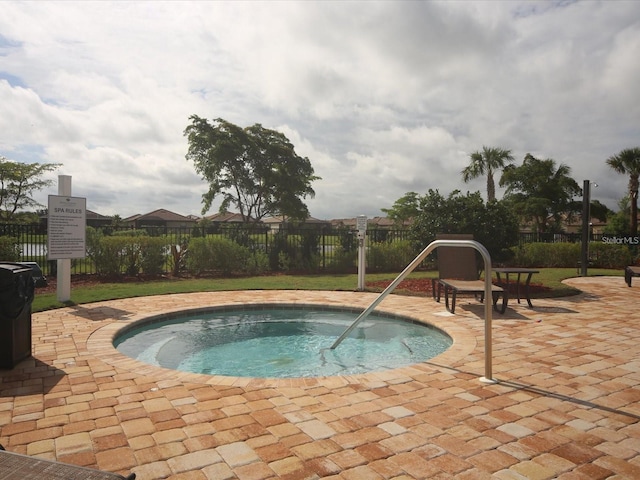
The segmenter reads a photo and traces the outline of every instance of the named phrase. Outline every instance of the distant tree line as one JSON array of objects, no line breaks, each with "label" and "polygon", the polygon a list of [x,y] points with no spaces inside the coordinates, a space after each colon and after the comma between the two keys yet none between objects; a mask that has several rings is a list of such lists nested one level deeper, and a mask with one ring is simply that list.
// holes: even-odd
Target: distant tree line
[{"label": "distant tree line", "polygon": [[[487,205],[495,203],[503,204],[505,215],[514,216],[518,225],[531,225],[533,230],[540,233],[563,233],[564,224],[582,212],[582,189],[571,176],[571,168],[564,164],[557,165],[553,159],[539,159],[527,153],[521,165],[515,165],[510,150],[486,146],[470,155],[470,164],[460,172],[464,183],[481,176],[487,177]],[[637,234],[637,202],[640,172],[640,148],[630,148],[607,159],[606,163],[617,172],[629,176],[628,192],[623,195],[619,203],[619,212],[615,213],[597,200],[590,200],[590,215],[608,224],[605,232],[612,234]],[[424,197],[415,192],[408,192],[398,199],[391,208],[381,210],[398,225],[411,221],[424,224],[432,213],[426,211],[424,205],[432,205],[435,201],[434,195],[441,195],[438,191],[430,190]],[[447,197],[439,197],[441,212],[445,211],[448,204],[455,204],[461,201],[460,191],[456,190]],[[501,171],[499,185],[506,189],[502,199],[496,200],[494,176]],[[459,211],[458,216],[465,217],[465,212]],[[512,220],[505,217],[505,222],[511,224]],[[472,196],[468,195],[466,199],[470,202]],[[458,224],[464,224],[465,220],[460,220]]]}]

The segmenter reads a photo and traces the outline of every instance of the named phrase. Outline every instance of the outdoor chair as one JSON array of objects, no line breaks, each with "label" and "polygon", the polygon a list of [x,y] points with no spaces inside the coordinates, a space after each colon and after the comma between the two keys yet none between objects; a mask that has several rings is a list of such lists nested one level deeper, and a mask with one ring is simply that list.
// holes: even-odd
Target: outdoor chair
[{"label": "outdoor chair", "polygon": [[625,269],[625,281],[630,288],[632,284],[632,277],[636,277],[640,276],[640,266],[627,266]]},{"label": "outdoor chair", "polygon": [[133,472],[126,477],[118,474],[39,458],[6,451],[2,445],[0,445],[0,479],[7,480],[43,480],[47,479],[82,480],[135,480],[136,476]]},{"label": "outdoor chair", "polygon": [[[458,294],[472,294],[481,301],[484,301],[485,283],[480,277],[475,248],[469,247],[445,247],[441,246],[436,249],[438,270],[438,279],[432,280],[432,294],[439,303],[442,293],[444,293],[446,307],[449,312],[455,313],[456,302]],[[505,312],[508,301],[508,292],[499,286],[491,285],[492,300],[494,309],[501,313]],[[438,234],[436,240],[473,240],[473,234]],[[498,300],[502,295],[502,305],[498,308]]]}]

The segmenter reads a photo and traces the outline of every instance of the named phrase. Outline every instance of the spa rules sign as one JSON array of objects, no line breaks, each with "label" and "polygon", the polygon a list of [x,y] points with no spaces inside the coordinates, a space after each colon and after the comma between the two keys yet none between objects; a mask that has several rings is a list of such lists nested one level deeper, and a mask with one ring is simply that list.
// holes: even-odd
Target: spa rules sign
[{"label": "spa rules sign", "polygon": [[82,258],[86,258],[86,198],[48,195],[48,232],[47,251],[49,260]]}]

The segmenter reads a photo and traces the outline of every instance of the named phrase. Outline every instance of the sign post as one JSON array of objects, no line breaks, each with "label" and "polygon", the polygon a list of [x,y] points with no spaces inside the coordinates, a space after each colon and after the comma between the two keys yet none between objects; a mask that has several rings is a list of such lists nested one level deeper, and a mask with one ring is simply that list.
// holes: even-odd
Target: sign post
[{"label": "sign post", "polygon": [[367,217],[364,215],[359,215],[356,220],[357,226],[358,250],[358,291],[364,291],[365,287],[366,254],[366,243]]},{"label": "sign post", "polygon": [[85,258],[86,254],[86,198],[71,197],[71,176],[59,175],[58,196],[48,195],[48,220],[47,253],[49,260],[57,260],[57,301],[65,302],[70,300],[71,282],[71,258]]},{"label": "sign post", "polygon": [[583,180],[583,194],[582,217],[582,232],[581,255],[581,276],[587,276],[589,257],[590,223],[590,180]]}]

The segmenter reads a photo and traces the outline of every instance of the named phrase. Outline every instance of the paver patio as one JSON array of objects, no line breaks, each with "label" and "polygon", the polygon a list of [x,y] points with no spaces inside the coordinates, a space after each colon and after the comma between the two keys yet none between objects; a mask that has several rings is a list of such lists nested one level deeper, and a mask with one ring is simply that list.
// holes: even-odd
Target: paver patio
[{"label": "paver patio", "polygon": [[134,471],[139,479],[304,479],[327,478],[351,480],[446,478],[475,479],[571,479],[640,478],[640,286],[627,287],[622,277],[590,277],[569,280],[585,293],[571,298],[534,300],[533,310],[513,302],[505,315],[493,315],[493,385],[478,380],[485,374],[483,306],[461,298],[454,316],[433,299],[391,295],[378,308],[428,321],[449,332],[455,341],[451,349],[427,362],[395,370],[344,377],[296,379],[256,379],[190,374],[149,366],[119,354],[110,344],[115,332],[129,322],[158,313],[205,306],[253,303],[322,304],[368,307],[375,294],[355,292],[264,291],[181,294],[104,302],[33,314],[34,355],[9,371],[0,371],[0,442],[7,450],[125,474]]}]

